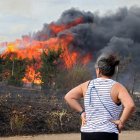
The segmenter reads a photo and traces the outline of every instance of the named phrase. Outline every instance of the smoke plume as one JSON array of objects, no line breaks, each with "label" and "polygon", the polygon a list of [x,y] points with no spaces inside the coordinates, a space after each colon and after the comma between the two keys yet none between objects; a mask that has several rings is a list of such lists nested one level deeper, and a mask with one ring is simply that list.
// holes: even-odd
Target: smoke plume
[{"label": "smoke plume", "polygon": [[[107,13],[101,17],[96,13],[87,12],[78,10],[74,8],[64,11],[58,20],[50,23],[45,23],[42,29],[31,36],[31,38],[26,37],[22,42],[19,43],[17,42],[16,48],[23,49],[25,44],[29,44],[28,47],[37,42],[32,43],[34,39],[42,42],[46,40],[46,46],[51,44],[51,42],[58,42],[62,41],[69,39],[67,36],[70,35],[73,37],[64,46],[68,46],[68,50],[73,53],[75,58],[80,57],[79,60],[82,60],[82,58],[90,59],[92,58],[91,62],[95,62],[97,57],[101,54],[106,54],[110,53],[117,54],[125,68],[123,68],[123,73],[122,79],[134,79],[139,76],[140,66],[140,61],[139,57],[140,53],[140,9],[139,7],[133,7],[129,8],[121,8],[115,13]],[[0,53],[7,49],[5,45],[0,49]],[[11,47],[8,48],[12,51]],[[37,44],[33,46],[38,46]],[[77,55],[77,53],[81,55]],[[36,51],[31,51],[34,52]],[[129,80],[124,80],[127,81]],[[23,41],[23,45],[22,44]]]},{"label": "smoke plume", "polygon": [[[94,14],[90,12],[79,11],[79,10],[73,8],[64,12],[61,16],[56,22],[52,22],[51,24],[44,24],[44,26],[42,30],[37,32],[34,36],[34,38],[40,40],[44,40],[53,37],[61,37],[61,35],[67,35],[65,34],[70,33],[74,36],[74,40],[71,44],[70,49],[80,52],[83,55],[87,54],[85,53],[90,53],[93,57],[93,61],[95,61],[98,55],[102,53],[109,53],[109,52],[117,54],[121,59],[122,61],[127,60],[126,64],[127,63],[128,63],[127,68],[125,68],[127,72],[126,77],[131,74],[129,72],[133,73],[134,72],[139,72],[140,68],[139,62],[140,62],[139,56],[140,54],[140,30],[139,32],[140,26],[140,8],[138,7],[133,7],[129,8],[121,8],[115,13],[107,13],[107,14],[103,16],[99,16],[98,14]],[[62,30],[59,32],[55,33],[50,27],[50,25],[57,25],[55,26],[64,25],[71,25],[72,26],[65,26],[64,30]],[[71,24],[71,23],[77,19],[77,18],[81,18],[82,20],[83,21],[77,24]]]}]

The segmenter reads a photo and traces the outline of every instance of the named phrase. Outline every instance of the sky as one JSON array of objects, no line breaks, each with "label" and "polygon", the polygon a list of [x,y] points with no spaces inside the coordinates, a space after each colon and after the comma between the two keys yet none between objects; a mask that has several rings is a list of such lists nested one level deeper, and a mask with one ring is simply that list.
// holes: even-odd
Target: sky
[{"label": "sky", "polygon": [[44,23],[49,23],[53,21],[55,21],[59,18],[63,11],[67,10],[73,7],[82,10],[86,11],[97,12],[102,16],[105,14],[112,12],[115,12],[118,8],[125,7],[137,6],[140,7],[140,0],[0,0],[0,42],[11,41],[13,41],[17,38],[21,38],[22,35],[24,35],[35,32],[42,29]]}]

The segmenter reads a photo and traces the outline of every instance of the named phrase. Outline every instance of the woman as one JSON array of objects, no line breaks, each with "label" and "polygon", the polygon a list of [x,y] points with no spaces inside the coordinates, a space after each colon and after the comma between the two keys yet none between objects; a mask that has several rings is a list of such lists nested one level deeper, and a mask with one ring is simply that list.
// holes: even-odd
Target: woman
[{"label": "woman", "polygon": [[[109,55],[108,57],[104,56],[99,58],[96,63],[96,72],[97,78],[90,81],[88,81],[79,85],[71,90],[66,94],[65,99],[70,106],[74,109],[80,113],[82,121],[81,130],[81,140],[118,140],[118,133],[121,132],[121,131],[124,126],[126,122],[134,111],[135,107],[134,103],[131,97],[125,87],[118,82],[117,82],[112,79],[111,79],[115,72],[116,67],[119,63],[115,56]],[[78,99],[83,98],[84,96],[84,108],[79,104]]]}]

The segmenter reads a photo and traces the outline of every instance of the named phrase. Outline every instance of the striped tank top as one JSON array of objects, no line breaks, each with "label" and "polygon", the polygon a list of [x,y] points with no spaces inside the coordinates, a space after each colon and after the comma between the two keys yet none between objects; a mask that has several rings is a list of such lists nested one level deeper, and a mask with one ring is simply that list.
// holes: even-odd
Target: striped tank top
[{"label": "striped tank top", "polygon": [[88,88],[85,95],[84,100],[84,104],[86,116],[86,124],[83,126],[81,126],[81,132],[106,132],[113,133],[111,132],[118,133],[119,133],[117,128],[115,124],[110,121],[113,120],[118,120],[122,111],[122,105],[119,105],[115,104],[110,95],[112,86],[117,82],[111,79],[109,79],[97,78],[89,82]]}]

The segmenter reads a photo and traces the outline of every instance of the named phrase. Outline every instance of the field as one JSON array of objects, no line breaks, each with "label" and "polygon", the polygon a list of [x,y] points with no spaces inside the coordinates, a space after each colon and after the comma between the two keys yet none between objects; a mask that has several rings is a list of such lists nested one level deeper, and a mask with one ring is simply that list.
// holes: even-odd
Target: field
[{"label": "field", "polygon": [[[10,86],[5,86],[5,87],[1,85],[0,88],[1,89],[0,94],[0,125],[1,127],[0,132],[0,136],[3,137],[7,136],[26,135],[38,135],[43,134],[70,133],[74,133],[79,132],[80,124],[80,119],[79,114],[70,109],[64,101],[63,98],[65,92],[66,94],[66,91],[61,90],[57,90],[57,92],[54,90],[47,91],[43,93],[43,91],[31,90],[29,89],[17,88]],[[124,130],[140,130],[140,107],[139,109],[140,104],[137,104],[137,109],[135,113],[125,126]],[[61,134],[60,137],[61,139]]]},{"label": "field", "polygon": [[[74,133],[70,134],[55,134],[49,135],[51,134],[47,135],[43,135],[31,136],[23,136],[7,137],[2,137],[1,140],[80,140],[80,134],[78,133]],[[124,131],[120,134],[119,139],[120,140],[133,140],[131,139],[135,140],[139,140],[140,138],[140,131]]]},{"label": "field", "polygon": [[[0,125],[1,127],[0,132],[0,136],[2,137],[11,136],[22,135],[20,136],[27,135],[35,135],[41,137],[38,135],[43,134],[48,134],[43,136],[46,137],[44,138],[53,140],[54,136],[51,138],[51,135],[47,135],[50,134],[62,133],[64,134],[68,133],[72,133],[70,136],[64,135],[65,139],[66,140],[66,138],[75,137],[79,135],[73,135],[73,132],[74,133],[79,132],[80,124],[80,119],[79,114],[70,109],[63,99],[64,96],[67,91],[61,90],[49,90],[45,91],[41,90],[35,90],[31,89],[21,88],[10,86],[5,86],[1,84],[0,87]],[[137,109],[135,113],[125,126],[124,130],[140,130],[140,102],[138,102],[137,105]],[[56,135],[56,139],[58,136],[63,139],[63,135]],[[27,137],[27,140],[30,139],[37,138],[35,137]],[[46,138],[49,136],[50,138]],[[22,136],[21,139],[23,138]]]}]

